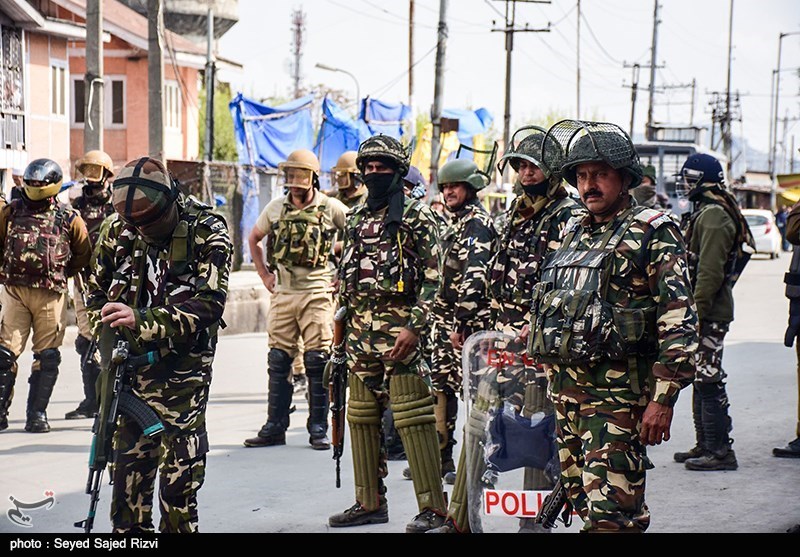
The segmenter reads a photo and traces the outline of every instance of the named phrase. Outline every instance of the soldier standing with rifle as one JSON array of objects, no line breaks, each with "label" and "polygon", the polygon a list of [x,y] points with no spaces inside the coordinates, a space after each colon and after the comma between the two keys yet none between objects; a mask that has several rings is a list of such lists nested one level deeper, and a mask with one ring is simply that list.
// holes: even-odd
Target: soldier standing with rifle
[{"label": "soldier standing with rifle", "polygon": [[391,404],[396,427],[407,453],[420,513],[406,527],[406,533],[423,532],[443,522],[445,509],[433,400],[429,378],[430,371],[419,350],[420,332],[424,329],[437,286],[439,249],[437,224],[428,207],[403,195],[403,178],[409,167],[408,152],[396,139],[378,134],[364,141],[358,151],[357,163],[369,193],[367,201],[349,214],[340,272],[340,305],[349,307],[347,334],[349,381],[348,418],[354,469],[356,503],[350,508],[329,518],[330,527],[344,527],[388,522],[388,509],[383,479],[388,473],[384,443],[381,433],[381,416],[387,405]]},{"label": "soldier standing with rifle", "polygon": [[[91,268],[87,306],[94,333],[99,335],[102,324],[116,330],[117,337],[128,342],[133,358],[155,352],[160,356],[135,370],[129,388],[156,412],[165,429],[159,438],[152,439],[133,419],[121,415],[114,439],[115,461],[112,474],[111,522],[115,533],[152,532],[154,527],[152,512],[156,474],[159,478],[160,532],[198,532],[197,493],[204,483],[206,458],[209,447],[206,424],[206,412],[218,331],[227,297],[232,248],[225,221],[208,206],[181,192],[161,161],[146,157],[132,161],[120,170],[112,189],[112,202],[117,215],[108,218],[99,238]],[[98,341],[101,346],[109,341],[101,336]]]},{"label": "soldier standing with rifle", "polygon": [[650,514],[645,501],[645,472],[653,467],[645,447],[669,440],[674,405],[680,391],[694,380],[694,353],[697,348],[697,319],[685,259],[686,250],[678,226],[664,213],[632,204],[629,191],[641,182],[641,166],[628,134],[613,124],[567,120],[555,124],[548,132],[543,148],[546,161],[550,138],[558,142],[567,154],[562,174],[569,183],[577,187],[589,215],[570,224],[559,248],[547,258],[533,292],[529,350],[533,358],[544,365],[556,413],[561,480],[577,513],[584,522],[583,531],[606,532],[644,532],[650,524]]},{"label": "soldier standing with rifle", "polygon": [[60,347],[66,330],[68,278],[74,276],[89,263],[91,252],[86,226],[77,211],[58,202],[55,197],[60,191],[63,175],[57,163],[48,159],[38,159],[31,162],[25,170],[19,198],[4,206],[0,212],[0,245],[4,246],[0,258],[0,281],[4,286],[2,294],[2,322],[0,326],[0,432],[8,427],[7,417],[17,373],[17,359],[23,351],[32,329],[33,363],[26,412],[25,432],[45,433],[50,431],[46,410],[56,382],[61,361]]},{"label": "soldier standing with rifle", "polygon": [[[113,176],[113,161],[106,152],[94,150],[86,153],[76,164],[76,170],[85,178],[81,196],[72,201],[72,207],[79,211],[87,227],[91,249],[96,245],[101,225],[105,219],[114,212],[108,180]],[[69,420],[93,417],[98,408],[97,403],[96,382],[100,371],[85,305],[86,285],[89,270],[87,266],[83,271],[75,275],[73,294],[78,332],[74,345],[80,357],[81,372],[84,394],[84,398],[75,410],[66,413],[65,419]]]}]

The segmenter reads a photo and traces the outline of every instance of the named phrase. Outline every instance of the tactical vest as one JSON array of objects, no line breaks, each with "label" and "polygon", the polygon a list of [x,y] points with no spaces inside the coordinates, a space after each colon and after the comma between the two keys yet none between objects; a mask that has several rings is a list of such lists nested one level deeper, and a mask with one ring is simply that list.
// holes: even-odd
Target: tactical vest
[{"label": "tactical vest", "polygon": [[287,267],[293,266],[315,268],[325,267],[331,254],[335,236],[334,231],[325,229],[324,220],[327,203],[324,197],[318,205],[311,205],[302,209],[288,209],[284,204],[280,217],[271,227],[272,244],[267,253],[270,266],[281,265]]},{"label": "tactical vest", "polygon": [[87,197],[81,196],[73,203],[73,207],[78,210],[86,225],[91,246],[94,247],[98,239],[101,225],[105,218],[115,212],[113,206],[109,201],[99,204],[91,203]]},{"label": "tactical vest", "polygon": [[543,267],[541,281],[533,288],[532,319],[528,351],[539,362],[566,365],[586,365],[602,360],[628,360],[635,370],[635,355],[651,356],[656,351],[655,306],[647,308],[623,308],[612,305],[607,298],[616,249],[638,212],[634,209],[628,212],[616,227],[611,228],[596,242],[587,248],[580,245],[581,224],[577,223],[570,229],[561,247],[550,255]]},{"label": "tactical vest", "polygon": [[67,268],[71,253],[70,241],[71,209],[58,203],[44,210],[31,211],[22,200],[13,200],[6,209],[8,216],[3,265],[0,271],[0,283],[8,285],[18,285],[52,290],[59,292],[67,292]]},{"label": "tactical vest", "polygon": [[412,231],[406,223],[406,215],[419,201],[405,204],[402,223],[396,235],[391,238],[383,220],[363,219],[363,213],[355,214],[348,230],[348,244],[340,266],[340,278],[344,284],[345,294],[365,294],[371,296],[402,296],[414,299],[422,280],[421,271],[418,267],[419,256],[413,241]]},{"label": "tactical vest", "polygon": [[499,251],[491,263],[489,287],[494,298],[498,301],[528,307],[534,287],[538,280],[539,270],[546,253],[550,238],[548,236],[551,219],[561,210],[570,203],[569,198],[563,198],[544,209],[532,234],[525,232],[531,224],[532,219],[512,230],[513,214],[509,214]]},{"label": "tactical vest", "polygon": [[718,205],[724,209],[734,223],[736,231],[735,239],[724,268],[725,279],[733,287],[740,277],[744,269],[752,256],[752,252],[747,249],[747,239],[742,227],[747,226],[746,221],[743,225],[735,215],[731,215],[729,210],[719,203],[708,203],[698,211],[691,213],[687,221],[682,222],[685,227],[685,235],[687,250],[687,265],[692,289],[695,290],[699,259],[699,255],[691,251],[691,239],[696,221],[703,212],[712,205]]}]

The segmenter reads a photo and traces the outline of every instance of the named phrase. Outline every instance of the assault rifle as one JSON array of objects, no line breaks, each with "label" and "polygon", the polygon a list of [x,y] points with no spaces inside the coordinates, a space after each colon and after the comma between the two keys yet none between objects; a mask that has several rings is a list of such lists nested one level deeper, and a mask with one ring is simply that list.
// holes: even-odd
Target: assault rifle
[{"label": "assault rifle", "polygon": [[330,359],[331,367],[329,382],[329,396],[330,402],[333,458],[336,462],[336,488],[341,487],[340,472],[340,460],[344,450],[344,440],[345,434],[347,377],[346,356],[345,344],[346,340],[345,325],[347,313],[347,306],[342,306],[335,313],[334,320],[333,351]]},{"label": "assault rifle", "polygon": [[[157,352],[151,352],[138,356],[130,356],[129,351],[129,342],[118,338],[110,358],[110,365],[104,369],[100,377],[99,410],[96,415],[92,430],[93,434],[89,457],[89,474],[85,492],[91,496],[89,512],[86,519],[74,523],[74,527],[83,528],[85,533],[90,533],[93,527],[98,501],[103,472],[108,465],[113,464],[114,455],[112,447],[112,440],[116,429],[119,416],[123,415],[135,421],[141,428],[144,435],[150,438],[156,437],[163,431],[164,427],[157,414],[142,400],[135,395],[130,386],[130,374],[140,367],[158,362],[161,355]],[[101,354],[107,354],[109,343],[113,342],[117,335],[105,328],[100,338]]]},{"label": "assault rifle", "polygon": [[559,478],[550,494],[546,496],[537,515],[533,519],[535,523],[542,524],[543,528],[550,529],[556,527],[556,522],[560,520],[568,528],[573,520],[571,515],[573,507],[569,500],[566,489]]}]

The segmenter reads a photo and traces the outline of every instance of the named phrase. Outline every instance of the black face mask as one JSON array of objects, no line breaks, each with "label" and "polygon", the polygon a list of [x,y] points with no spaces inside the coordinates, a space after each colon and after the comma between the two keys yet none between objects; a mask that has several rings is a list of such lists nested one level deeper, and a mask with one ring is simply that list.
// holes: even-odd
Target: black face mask
[{"label": "black face mask", "polygon": [[538,184],[526,185],[521,185],[524,192],[530,197],[541,196],[546,196],[549,185],[549,181],[544,181]]},{"label": "black face mask", "polygon": [[389,229],[389,233],[393,235],[397,230],[401,221],[405,197],[402,177],[396,173],[371,173],[364,176],[364,182],[368,191],[368,196],[366,202],[370,211],[376,211],[388,206],[388,210],[385,221]]},{"label": "black face mask", "polygon": [[83,186],[82,191],[83,194],[92,204],[101,205],[105,203],[110,199],[111,193],[109,189],[105,188],[104,184],[100,183],[87,182],[87,184]]}]

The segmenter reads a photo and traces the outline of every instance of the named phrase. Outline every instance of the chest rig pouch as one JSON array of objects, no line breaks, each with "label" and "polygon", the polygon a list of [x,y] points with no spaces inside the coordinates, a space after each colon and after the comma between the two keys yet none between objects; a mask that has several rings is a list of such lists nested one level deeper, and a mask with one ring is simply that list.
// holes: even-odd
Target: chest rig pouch
[{"label": "chest rig pouch", "polygon": [[334,234],[324,226],[324,215],[326,204],[323,200],[320,204],[300,209],[294,209],[287,210],[286,205],[282,210],[281,216],[272,226],[273,245],[270,251],[271,257],[270,265],[279,264],[288,267],[294,266],[314,268],[323,267],[327,264],[333,246]]},{"label": "chest rig pouch", "polygon": [[365,219],[361,214],[348,230],[348,245],[339,270],[347,293],[359,292],[380,295],[397,295],[412,298],[416,296],[420,280],[417,261],[419,256],[414,246],[412,231],[405,222],[406,213],[411,204],[404,211],[404,220],[395,235],[391,237],[383,220]]},{"label": "chest rig pouch", "polygon": [[491,278],[489,286],[495,299],[500,301],[528,307],[533,289],[539,278],[539,271],[547,251],[550,219],[569,201],[562,199],[543,212],[532,234],[528,234],[526,230],[532,225],[530,221],[520,224],[514,231],[512,223],[513,215],[509,217],[501,247],[491,265]]},{"label": "chest rig pouch", "polygon": [[533,288],[532,321],[528,349],[530,355],[539,362],[566,365],[587,365],[602,359],[628,360],[628,349],[640,351],[639,343],[646,338],[646,323],[654,309],[628,309],[615,307],[608,303],[607,294],[615,250],[633,220],[632,211],[615,227],[610,229],[593,245],[586,249],[579,246],[580,225],[576,225],[567,236],[561,248],[551,254],[544,266],[540,282]]}]

